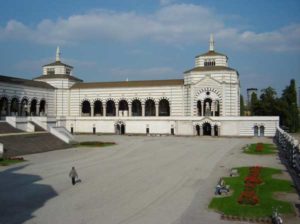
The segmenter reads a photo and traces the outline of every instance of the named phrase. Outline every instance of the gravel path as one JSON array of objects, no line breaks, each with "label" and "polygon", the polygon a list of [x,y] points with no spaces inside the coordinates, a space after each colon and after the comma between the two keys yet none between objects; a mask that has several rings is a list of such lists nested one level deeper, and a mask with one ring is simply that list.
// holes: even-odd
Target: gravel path
[{"label": "gravel path", "polygon": [[[0,223],[49,223],[63,224],[67,223],[112,224],[172,224],[231,223],[219,219],[219,215],[207,209],[210,200],[214,193],[214,187],[221,176],[228,175],[230,167],[252,165],[262,165],[283,168],[279,161],[273,156],[250,156],[241,153],[241,146],[258,140],[253,138],[170,137],[120,136],[92,136],[82,135],[75,138],[80,141],[92,140],[107,141],[115,141],[118,145],[102,148],[82,148],[62,150],[24,156],[29,162],[17,165],[12,168],[0,168]],[[76,167],[82,182],[72,187],[68,174],[72,166]],[[260,138],[259,141],[270,142],[272,140]]]}]

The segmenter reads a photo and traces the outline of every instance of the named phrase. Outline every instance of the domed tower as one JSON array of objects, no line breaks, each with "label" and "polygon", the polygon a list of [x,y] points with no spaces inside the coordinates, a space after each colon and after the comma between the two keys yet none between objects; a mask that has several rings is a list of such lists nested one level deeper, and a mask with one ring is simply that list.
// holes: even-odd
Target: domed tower
[{"label": "domed tower", "polygon": [[61,48],[57,47],[56,54],[56,58],[55,62],[48,64],[44,65],[43,68],[43,74],[33,80],[46,82],[53,86],[57,88],[69,88],[73,85],[78,82],[82,82],[82,80],[77,78],[74,76],[72,74],[73,67],[69,65],[62,63],[60,59],[60,49]]},{"label": "domed tower", "polygon": [[184,82],[186,87],[186,93],[188,100],[186,105],[188,109],[186,113],[192,116],[240,116],[240,85],[238,72],[234,69],[228,66],[228,57],[225,55],[215,51],[215,45],[213,36],[211,34],[209,44],[209,51],[203,54],[201,54],[195,57],[195,67],[189,70],[184,73]]}]

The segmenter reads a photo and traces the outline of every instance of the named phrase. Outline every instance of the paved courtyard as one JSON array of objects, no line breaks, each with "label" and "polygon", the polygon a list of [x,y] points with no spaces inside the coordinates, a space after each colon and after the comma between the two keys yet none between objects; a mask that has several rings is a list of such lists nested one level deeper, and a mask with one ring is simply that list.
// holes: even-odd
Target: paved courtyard
[{"label": "paved courtyard", "polygon": [[[28,162],[6,168],[0,167],[0,223],[49,223],[64,224],[68,223],[97,224],[183,224],[216,223],[229,223],[219,219],[219,215],[207,209],[210,200],[214,193],[214,188],[220,176],[228,175],[230,167],[250,165],[262,165],[283,168],[279,161],[273,156],[253,157],[241,153],[241,146],[258,140],[253,138],[169,137],[122,136],[93,136],[84,135],[75,137],[80,141],[94,140],[103,141],[115,141],[118,145],[101,148],[77,148],[24,156]],[[71,166],[75,166],[82,181],[73,187],[68,175]],[[271,142],[271,139],[260,139],[259,141]]]}]

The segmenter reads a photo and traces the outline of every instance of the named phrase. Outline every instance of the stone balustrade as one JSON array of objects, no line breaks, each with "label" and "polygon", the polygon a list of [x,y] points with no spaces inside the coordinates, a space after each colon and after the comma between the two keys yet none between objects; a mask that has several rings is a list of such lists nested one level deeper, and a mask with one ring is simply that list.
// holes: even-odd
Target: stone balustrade
[{"label": "stone balustrade", "polygon": [[298,140],[297,140],[279,127],[277,127],[275,138],[275,140],[278,146],[280,151],[287,161],[289,166],[295,171],[298,176],[300,176],[300,146]]}]

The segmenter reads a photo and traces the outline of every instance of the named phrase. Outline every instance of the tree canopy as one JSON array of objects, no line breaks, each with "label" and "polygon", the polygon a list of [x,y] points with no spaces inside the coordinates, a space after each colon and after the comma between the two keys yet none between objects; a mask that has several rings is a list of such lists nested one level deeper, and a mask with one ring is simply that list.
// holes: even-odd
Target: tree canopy
[{"label": "tree canopy", "polygon": [[262,89],[261,94],[259,100],[255,93],[251,94],[250,109],[252,116],[280,116],[280,125],[288,128],[290,132],[296,132],[299,128],[299,116],[297,102],[297,98],[296,85],[295,80],[292,79],[289,86],[284,89],[281,97],[277,97],[277,94],[274,88],[268,86],[266,89]]}]

